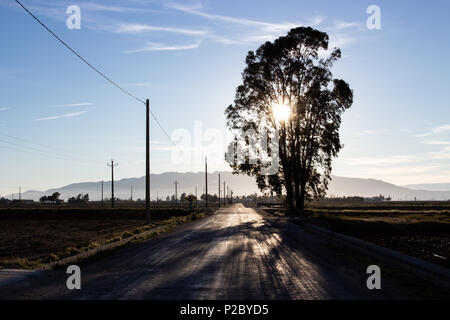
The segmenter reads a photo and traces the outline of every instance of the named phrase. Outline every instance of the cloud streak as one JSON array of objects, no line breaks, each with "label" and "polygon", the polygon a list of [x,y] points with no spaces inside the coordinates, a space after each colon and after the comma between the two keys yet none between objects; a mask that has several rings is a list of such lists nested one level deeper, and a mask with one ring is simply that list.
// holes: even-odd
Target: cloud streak
[{"label": "cloud streak", "polygon": [[69,104],[53,105],[49,106],[52,107],[57,107],[55,108],[62,107],[73,107],[90,106],[94,104],[92,103],[88,102],[90,103],[83,103]]},{"label": "cloud streak", "polygon": [[115,12],[123,13],[128,12],[158,12],[158,10],[149,9],[145,8],[127,7],[123,6],[116,6],[106,5],[95,3],[84,3],[86,4],[81,4],[80,6],[83,10],[94,11]]},{"label": "cloud streak", "polygon": [[54,116],[42,118],[35,119],[32,121],[43,121],[59,119],[64,118],[68,118],[82,115],[83,114],[87,112],[85,111],[81,111],[79,112],[69,113],[67,114]]},{"label": "cloud streak", "polygon": [[12,108],[6,107],[0,107],[0,111],[4,111],[9,110]]},{"label": "cloud streak", "polygon": [[[209,38],[219,43],[228,45],[239,44],[249,44],[267,41],[271,41],[283,34],[296,27],[304,26],[304,23],[296,21],[288,21],[279,23],[275,23],[235,17],[209,13],[199,10],[203,7],[200,4],[195,6],[189,6],[178,3],[169,3],[164,6],[188,14],[197,16],[214,22],[216,25],[220,23],[226,24],[228,31],[231,27],[238,28],[232,34],[228,35],[213,33],[209,34]],[[312,26],[316,26],[322,23],[325,19],[321,16],[317,15],[309,20],[307,24]]]},{"label": "cloud streak", "polygon": [[354,22],[336,21],[334,27],[336,30],[340,30],[352,28],[356,28],[361,27],[361,24],[359,23]]},{"label": "cloud streak", "polygon": [[242,25],[247,26],[253,26],[262,27],[265,31],[276,32],[283,32],[291,29],[291,28],[299,26],[299,23],[288,23],[290,22],[282,23],[271,23],[253,20],[243,18],[239,18],[228,16],[206,13],[197,9],[201,8],[198,6],[194,7],[190,7],[182,4],[176,3],[167,3],[166,6],[183,12],[203,17],[204,18],[215,21],[219,21]]},{"label": "cloud streak", "polygon": [[444,125],[438,126],[431,129],[431,131],[421,134],[416,134],[415,137],[425,137],[443,133],[450,131],[450,124],[446,124]]},{"label": "cloud streak", "polygon": [[415,158],[417,157],[410,155],[397,155],[393,156],[389,156],[380,158],[372,157],[368,157],[352,158],[346,159],[347,164],[352,165],[388,165],[405,163],[412,162],[417,159]]},{"label": "cloud streak", "polygon": [[188,45],[168,45],[157,43],[148,43],[146,47],[138,49],[128,50],[125,51],[126,54],[129,54],[143,52],[165,51],[171,51],[190,50],[195,49],[199,47],[200,46],[200,42],[197,43]]},{"label": "cloud streak", "polygon": [[127,33],[136,34],[146,32],[164,32],[180,34],[196,36],[202,36],[206,35],[210,32],[205,29],[192,29],[182,28],[164,27],[154,26],[143,24],[120,24],[116,30],[116,32],[121,33]]}]

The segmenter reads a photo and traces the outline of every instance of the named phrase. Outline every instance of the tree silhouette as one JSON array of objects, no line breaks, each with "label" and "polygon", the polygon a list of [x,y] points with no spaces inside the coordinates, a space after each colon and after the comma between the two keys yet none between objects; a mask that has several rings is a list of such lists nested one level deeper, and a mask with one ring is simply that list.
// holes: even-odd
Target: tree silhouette
[{"label": "tree silhouette", "polygon": [[89,201],[89,196],[88,194],[82,195],[83,194],[78,194],[76,198],[74,197],[69,198],[68,201],[70,203],[88,203]]},{"label": "tree silhouette", "polygon": [[[340,58],[341,52],[336,47],[327,57],[322,57],[328,49],[329,36],[325,33],[308,27],[300,27],[290,30],[288,34],[277,39],[273,42],[266,42],[254,52],[250,51],[246,58],[246,67],[243,73],[243,83],[237,87],[234,103],[226,109],[227,125],[235,134],[235,138],[228,148],[226,158],[235,173],[245,173],[256,177],[257,184],[262,191],[268,189],[279,194],[286,193],[287,215],[303,213],[305,200],[324,195],[330,178],[332,158],[336,157],[342,146],[340,142],[339,131],[342,113],[353,104],[353,92],[345,81],[333,78],[330,69],[335,61]],[[250,128],[260,136],[267,127],[278,134],[278,152],[269,147],[264,150],[264,145],[252,142],[247,133]],[[289,106],[290,115],[285,121],[277,122],[272,111],[273,104],[284,104]],[[264,171],[268,166],[264,158],[269,158],[279,165],[277,172],[267,176]],[[251,148],[241,160],[236,155],[238,150]],[[257,156],[257,161],[250,161],[250,154]],[[268,135],[266,139],[268,144],[275,138]]]},{"label": "tree silhouette", "polygon": [[195,195],[191,194],[190,194],[184,198],[189,202],[189,209],[192,209],[192,203],[197,199]]}]

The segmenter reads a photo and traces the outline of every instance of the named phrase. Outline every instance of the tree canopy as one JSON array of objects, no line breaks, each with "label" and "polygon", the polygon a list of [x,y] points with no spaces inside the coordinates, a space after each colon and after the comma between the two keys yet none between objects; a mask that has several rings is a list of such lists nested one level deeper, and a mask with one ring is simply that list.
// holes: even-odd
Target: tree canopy
[{"label": "tree canopy", "polygon": [[[323,196],[326,191],[332,168],[332,159],[337,156],[342,146],[339,135],[342,113],[353,104],[353,92],[344,80],[333,78],[331,71],[334,62],[341,58],[341,51],[335,47],[329,54],[328,49],[329,36],[325,33],[308,27],[293,28],[286,36],[280,37],[273,42],[266,42],[254,52],[250,51],[246,58],[246,67],[242,73],[243,83],[237,87],[234,103],[226,109],[227,125],[236,137],[228,148],[226,158],[235,173],[244,173],[254,176],[260,189],[274,191],[279,195],[286,194],[288,215],[303,211],[305,200]],[[276,118],[275,105],[285,106],[288,112],[281,120]],[[277,168],[268,173],[267,168]]]}]

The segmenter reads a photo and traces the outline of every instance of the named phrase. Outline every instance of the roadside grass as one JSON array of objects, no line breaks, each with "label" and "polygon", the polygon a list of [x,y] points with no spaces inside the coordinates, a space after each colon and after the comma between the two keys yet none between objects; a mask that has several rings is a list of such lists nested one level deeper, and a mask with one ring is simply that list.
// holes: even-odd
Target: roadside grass
[{"label": "roadside grass", "polygon": [[[89,251],[89,250],[101,247],[101,246],[121,241],[133,237],[137,237],[126,243],[135,243],[145,241],[155,237],[162,233],[170,231],[182,224],[200,219],[206,216],[205,212],[195,211],[182,216],[173,216],[168,219],[156,221],[149,225],[144,225],[136,227],[120,232],[112,234],[109,238],[91,240],[85,245],[73,246],[69,246],[57,252],[49,252],[48,254],[37,257],[23,257],[17,256],[11,257],[7,257],[0,259],[0,269],[12,268],[29,269],[37,269],[41,268],[47,264],[59,261],[65,258]],[[100,251],[95,255],[105,255],[105,252]],[[146,233],[148,233],[144,236],[139,236]],[[107,250],[108,253],[114,250]],[[153,232],[148,232],[152,230],[156,230]]]}]

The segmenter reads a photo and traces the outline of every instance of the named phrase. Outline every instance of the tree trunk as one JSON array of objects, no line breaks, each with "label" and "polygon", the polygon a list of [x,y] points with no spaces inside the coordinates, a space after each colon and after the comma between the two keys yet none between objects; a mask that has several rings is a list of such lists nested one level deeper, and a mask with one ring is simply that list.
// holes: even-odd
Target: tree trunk
[{"label": "tree trunk", "polygon": [[297,180],[294,183],[294,190],[295,204],[296,208],[295,213],[296,217],[299,213],[298,211],[300,208],[300,186]]},{"label": "tree trunk", "polygon": [[294,195],[292,191],[292,186],[286,184],[286,212],[286,216],[294,216],[295,214]]},{"label": "tree trunk", "polygon": [[280,155],[281,164],[283,168],[284,184],[286,191],[286,209],[285,216],[293,216],[295,212],[294,197],[293,185],[293,181],[290,162],[287,155],[286,144],[286,129],[283,123],[282,129],[280,131],[279,157]]},{"label": "tree trunk", "polygon": [[302,216],[303,214],[304,216],[305,202],[305,197],[306,193],[305,190],[305,186],[301,186],[301,188],[300,193],[296,193],[296,203],[298,215]]}]

